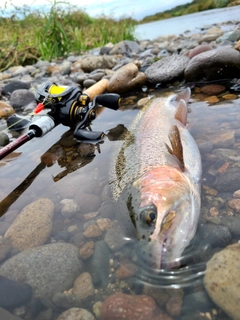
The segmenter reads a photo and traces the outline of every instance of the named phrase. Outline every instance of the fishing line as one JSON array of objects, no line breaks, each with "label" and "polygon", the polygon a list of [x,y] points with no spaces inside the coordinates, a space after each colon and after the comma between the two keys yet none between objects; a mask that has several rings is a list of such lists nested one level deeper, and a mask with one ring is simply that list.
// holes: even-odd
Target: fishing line
[{"label": "fishing line", "polygon": [[[24,120],[30,120],[31,122],[32,118],[36,115],[34,112],[32,112],[30,113],[24,117],[24,116],[20,119],[14,123],[9,126],[8,126],[4,129],[0,131],[0,133],[2,133],[6,131],[4,130],[8,130],[12,127]],[[51,102],[48,102],[44,104],[44,107],[48,104]],[[30,116],[30,119],[26,118],[29,116]],[[40,114],[39,116],[41,116]]]}]

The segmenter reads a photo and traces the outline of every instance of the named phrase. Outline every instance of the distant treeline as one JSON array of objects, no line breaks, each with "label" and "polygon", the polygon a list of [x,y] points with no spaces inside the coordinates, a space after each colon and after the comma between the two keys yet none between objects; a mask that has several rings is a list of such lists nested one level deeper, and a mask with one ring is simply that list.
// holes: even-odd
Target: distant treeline
[{"label": "distant treeline", "polygon": [[240,0],[193,0],[193,1],[186,4],[177,6],[170,10],[169,10],[162,12],[157,13],[153,15],[147,16],[138,23],[145,23],[158,20],[166,19],[168,18],[180,16],[193,13],[212,9],[225,7],[230,6],[240,5]]}]

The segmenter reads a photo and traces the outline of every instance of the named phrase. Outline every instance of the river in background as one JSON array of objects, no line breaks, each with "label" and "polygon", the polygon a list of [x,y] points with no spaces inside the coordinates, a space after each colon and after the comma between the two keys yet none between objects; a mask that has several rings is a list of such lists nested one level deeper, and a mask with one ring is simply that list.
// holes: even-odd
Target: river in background
[{"label": "river in background", "polygon": [[[152,40],[160,36],[175,35],[183,33],[187,31],[192,33],[196,33],[200,31],[206,25],[212,24],[216,24],[222,22],[232,21],[234,20],[238,21],[240,16],[240,6],[235,6],[233,7],[216,9],[195,13],[178,17],[166,19],[140,25],[136,27],[135,33],[136,37],[140,40],[148,39]],[[225,26],[226,30],[231,30],[231,24]],[[225,28],[221,26],[222,30]]]}]

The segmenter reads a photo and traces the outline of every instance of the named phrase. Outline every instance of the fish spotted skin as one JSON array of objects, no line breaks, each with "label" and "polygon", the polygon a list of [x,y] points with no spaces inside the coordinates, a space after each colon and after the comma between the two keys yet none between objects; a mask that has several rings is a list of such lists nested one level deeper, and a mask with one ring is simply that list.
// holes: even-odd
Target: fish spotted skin
[{"label": "fish spotted skin", "polygon": [[149,102],[137,115],[124,139],[115,151],[110,172],[110,183],[114,199],[116,202],[118,219],[123,228],[126,239],[139,239],[139,251],[143,259],[152,266],[156,268],[168,268],[178,265],[183,251],[195,234],[200,211],[200,198],[201,158],[197,145],[187,128],[187,103],[190,97],[190,89],[188,88],[178,94],[167,94],[152,98]]}]

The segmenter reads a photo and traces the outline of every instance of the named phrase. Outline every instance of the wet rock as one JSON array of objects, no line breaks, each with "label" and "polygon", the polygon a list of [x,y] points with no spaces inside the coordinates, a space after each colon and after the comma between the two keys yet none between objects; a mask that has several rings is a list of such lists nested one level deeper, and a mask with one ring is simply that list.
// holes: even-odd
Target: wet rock
[{"label": "wet rock", "polygon": [[116,224],[106,232],[106,234],[104,240],[112,251],[116,251],[122,248],[126,242],[122,233],[120,226],[117,224]]},{"label": "wet rock", "polygon": [[84,300],[93,295],[94,295],[94,287],[92,282],[92,278],[90,274],[91,273],[85,272],[81,274],[80,274],[74,282],[73,289],[72,287],[72,292],[73,294],[78,296],[83,300]]},{"label": "wet rock", "polygon": [[86,259],[87,259],[93,255],[94,251],[94,242],[92,241],[90,241],[86,243],[80,248],[79,253],[81,258],[85,260]]},{"label": "wet rock", "polygon": [[108,54],[109,54],[109,53],[112,49],[114,46],[112,43],[107,43],[107,44],[102,47],[101,46],[100,53],[101,55]]},{"label": "wet rock", "polygon": [[19,110],[23,110],[30,105],[31,105],[31,109],[34,109],[36,106],[36,99],[34,94],[30,91],[26,89],[17,89],[11,94],[10,101],[11,106],[17,111]]},{"label": "wet rock", "polygon": [[83,304],[83,303],[80,297],[76,295],[73,294],[57,293],[52,297],[52,302],[58,307],[66,309],[68,309],[76,307],[80,308]]},{"label": "wet rock", "polygon": [[215,49],[199,54],[190,60],[185,70],[185,80],[190,82],[193,81],[198,81],[203,79],[208,80],[214,80],[238,77],[240,70],[240,53],[232,48],[224,48],[219,49]]},{"label": "wet rock", "polygon": [[213,186],[214,188],[215,189],[220,192],[233,192],[239,189],[240,187],[240,175],[239,168],[237,171],[234,167],[235,170],[230,170],[231,168],[229,168],[223,173],[217,176]]},{"label": "wet rock", "polygon": [[[154,316],[158,314],[159,318],[155,318],[160,320],[161,311],[158,308],[155,301],[151,297],[144,295],[129,295],[120,293],[116,293],[116,294],[109,296],[103,303],[101,311],[101,319],[108,320],[113,320],[111,319],[120,320],[127,319],[136,320],[155,319]],[[167,316],[161,319],[171,319]]]},{"label": "wet rock", "polygon": [[219,159],[225,160],[225,161],[229,160],[238,161],[240,160],[240,155],[239,151],[231,149],[224,148],[221,148],[213,150],[212,154],[216,156]]},{"label": "wet rock", "polygon": [[10,226],[10,223],[3,221],[1,221],[0,224],[0,235],[4,235]]},{"label": "wet rock", "polygon": [[235,50],[240,51],[240,40],[235,44],[234,48]]},{"label": "wet rock", "polygon": [[227,132],[226,132],[220,135],[219,136],[212,139],[211,140],[213,144],[214,148],[226,148],[226,149],[230,147],[234,144],[235,140],[234,136],[235,134],[235,132],[231,131]]},{"label": "wet rock", "polygon": [[102,231],[104,232],[108,230],[113,226],[113,222],[110,219],[106,218],[101,218],[103,219],[98,219],[97,222],[97,224],[101,230]]},{"label": "wet rock", "polygon": [[206,101],[210,104],[214,104],[219,102],[220,100],[217,96],[213,95],[215,96],[211,96],[204,99],[204,101]]},{"label": "wet rock", "polygon": [[53,310],[51,308],[47,308],[49,309],[44,310],[39,313],[35,319],[36,320],[52,320],[53,318]]},{"label": "wet rock", "polygon": [[201,89],[201,93],[202,92],[206,94],[213,95],[217,95],[225,91],[226,90],[225,86],[217,84],[210,84],[212,85],[207,85],[202,87]]},{"label": "wet rock", "polygon": [[14,114],[15,111],[14,110],[12,106],[2,101],[0,101],[0,118],[6,118],[13,114]]},{"label": "wet rock", "polygon": [[85,88],[89,88],[90,87],[96,83],[96,81],[92,79],[87,79],[83,81],[83,85]]},{"label": "wet rock", "polygon": [[18,316],[14,315],[3,308],[0,307],[0,319],[9,320],[21,320],[23,319]]},{"label": "wet rock", "polygon": [[100,208],[98,212],[99,216],[101,216],[103,218],[113,218],[114,214],[114,204],[111,202],[106,202],[108,203],[103,203]]},{"label": "wet rock", "polygon": [[122,67],[116,71],[110,79],[108,84],[107,91],[116,93],[121,94],[131,91],[135,89],[139,88],[145,84],[146,78],[145,74],[142,72],[140,72],[136,64],[132,62],[131,62]]},{"label": "wet rock", "polygon": [[215,40],[224,34],[224,32],[221,28],[215,27],[211,27],[213,28],[208,29],[206,33],[207,34],[202,35],[199,41],[200,42],[210,42]]},{"label": "wet rock", "polygon": [[235,211],[239,213],[240,213],[240,199],[232,199],[228,201],[228,203],[229,207],[233,209]]},{"label": "wet rock", "polygon": [[94,238],[98,237],[102,235],[102,232],[98,225],[94,224],[92,225],[90,225],[83,233],[86,238]]},{"label": "wet rock", "polygon": [[202,312],[206,312],[215,306],[211,300],[205,290],[201,290],[203,291],[192,292],[189,294],[184,295],[182,309],[182,315],[187,314],[196,310],[198,310]]},{"label": "wet rock", "polygon": [[54,208],[54,203],[49,199],[45,198],[41,198],[26,206],[20,213],[6,232],[4,237],[10,241],[13,248],[16,248],[21,251],[34,246],[38,246],[44,244],[50,234],[52,226],[52,220]]},{"label": "wet rock", "polygon": [[132,277],[136,272],[137,271],[137,267],[134,264],[127,260],[122,260],[118,269],[116,272],[116,276],[121,279],[124,279]]},{"label": "wet rock", "polygon": [[96,69],[112,69],[117,63],[117,61],[115,57],[113,56],[86,56],[82,58],[81,63],[81,67],[84,72],[91,72]]},{"label": "wet rock", "polygon": [[240,245],[238,242],[237,244],[231,245],[219,252],[214,255],[207,264],[207,266],[204,278],[204,285],[209,295],[214,302],[226,313],[233,319],[239,319],[240,312],[239,295],[240,278],[239,275],[240,253]]},{"label": "wet rock", "polygon": [[105,242],[102,239],[101,241],[97,241],[95,244],[95,248],[94,253],[90,261],[90,267],[89,269],[93,272],[91,273],[93,280],[93,284],[98,287],[101,287],[106,288],[109,282],[109,275],[110,271],[109,258],[110,253],[108,247]]},{"label": "wet rock", "polygon": [[180,315],[182,307],[183,300],[181,296],[171,296],[166,305],[166,310],[170,316],[175,317]]},{"label": "wet rock", "polygon": [[94,316],[88,311],[86,309],[78,308],[72,308],[68,310],[63,312],[57,319],[58,320],[91,320],[95,320]]},{"label": "wet rock", "polygon": [[17,80],[14,80],[10,81],[2,87],[2,94],[4,95],[8,95],[10,96],[12,92],[14,92],[16,90],[23,89],[27,89],[27,91],[30,87],[30,83],[28,83],[21,81]]},{"label": "wet rock", "polygon": [[63,75],[69,75],[71,72],[71,65],[72,65],[70,61],[65,60],[65,62],[64,60],[60,67],[60,73]]},{"label": "wet rock", "polygon": [[74,199],[76,203],[77,203],[80,208],[80,212],[84,214],[86,213],[93,212],[98,210],[101,204],[101,200],[100,197],[93,194],[82,193],[82,195],[80,192],[80,197],[78,194]]},{"label": "wet rock", "polygon": [[213,49],[212,45],[208,44],[203,44],[199,45],[189,51],[185,54],[187,56],[191,59],[195,56],[203,52],[205,52]]},{"label": "wet rock", "polygon": [[12,248],[11,244],[9,240],[5,239],[2,237],[0,237],[0,261],[3,261]]},{"label": "wet rock", "polygon": [[174,81],[180,78],[183,78],[184,72],[185,69],[189,61],[189,58],[185,56],[179,55],[170,55],[172,56],[165,57],[158,61],[152,64],[151,66],[146,69],[145,73],[148,81],[155,84],[159,83],[163,83],[167,82]]},{"label": "wet rock", "polygon": [[205,142],[198,143],[198,147],[201,154],[210,153],[212,151],[213,147],[213,143],[210,141],[203,141]]},{"label": "wet rock", "polygon": [[6,309],[10,309],[22,306],[28,304],[28,303],[31,299],[32,295],[32,289],[30,285],[10,280],[4,277],[0,276],[0,306]]},{"label": "wet rock", "polygon": [[240,217],[238,216],[222,216],[221,220],[221,224],[226,227],[229,228],[230,232],[231,232],[232,236],[238,238],[240,235]]},{"label": "wet rock", "polygon": [[216,225],[211,223],[207,223],[199,226],[198,231],[198,235],[200,235],[201,241],[203,245],[208,244],[206,245],[210,245],[213,247],[223,247],[231,243],[232,237],[229,228],[226,226]]},{"label": "wet rock", "polygon": [[111,55],[119,54],[123,54],[129,56],[130,56],[135,53],[137,53],[140,51],[140,47],[137,42],[128,40],[123,40],[125,41],[122,41],[113,46],[113,47],[109,53]]},{"label": "wet rock", "polygon": [[234,100],[238,98],[238,96],[234,94],[226,94],[221,97],[225,100]]},{"label": "wet rock", "polygon": [[6,146],[10,141],[9,137],[6,133],[2,132],[0,132],[0,146]]},{"label": "wet rock", "polygon": [[62,292],[69,289],[73,286],[74,281],[79,274],[81,269],[81,263],[79,257],[78,248],[70,244],[62,243],[54,243],[25,250],[14,256],[3,263],[0,268],[0,275],[1,275],[11,280],[26,283],[30,285],[36,295],[51,297],[58,292]]},{"label": "wet rock", "polygon": [[60,201],[60,205],[62,205],[62,207],[61,212],[64,217],[68,218],[72,217],[77,213],[80,211],[79,207],[76,202],[72,199],[64,199]]}]

